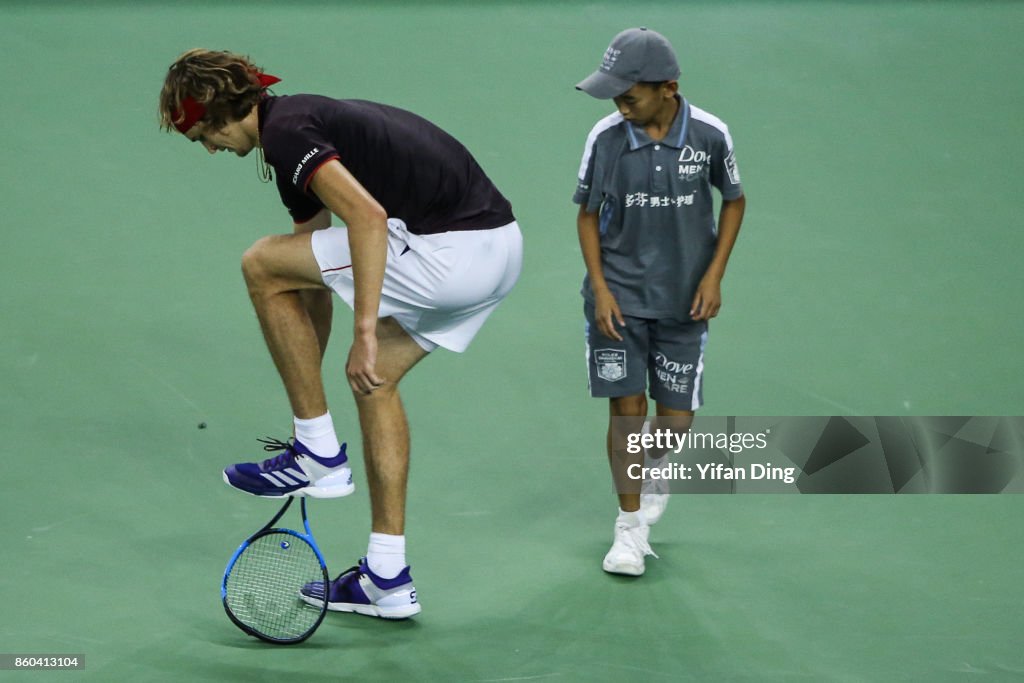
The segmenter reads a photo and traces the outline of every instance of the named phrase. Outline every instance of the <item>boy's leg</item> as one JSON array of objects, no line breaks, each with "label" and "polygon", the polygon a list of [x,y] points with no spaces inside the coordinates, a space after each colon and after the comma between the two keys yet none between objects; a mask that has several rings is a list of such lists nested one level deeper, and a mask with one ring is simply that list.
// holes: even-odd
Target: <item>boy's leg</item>
[{"label": "boy's leg", "polygon": [[641,319],[627,317],[625,326],[618,329],[623,339],[617,340],[603,336],[595,324],[593,307],[586,303],[584,310],[587,321],[587,354],[591,396],[609,398],[609,425],[606,437],[606,448],[619,505],[614,527],[613,543],[601,566],[609,573],[639,576],[645,572],[645,556],[654,554],[647,541],[649,528],[640,511],[640,480],[630,477],[630,466],[643,464],[643,453],[633,454],[628,453],[625,435],[640,432],[646,418],[648,407],[645,391],[646,387],[648,322]]},{"label": "boy's leg", "polygon": [[[645,571],[645,555],[655,555],[648,542],[649,526],[641,511],[641,481],[629,477],[630,467],[644,465],[643,452],[630,454],[622,437],[626,434],[640,433],[646,420],[647,408],[647,397],[643,393],[629,396],[610,399],[610,421],[607,440],[609,460],[619,500],[619,508],[614,527],[613,544],[601,563],[605,572],[640,577]],[[612,420],[617,422],[613,429]]]},{"label": "boy's leg", "polygon": [[[660,520],[669,502],[670,490],[670,482],[663,479],[652,479],[644,481],[640,496],[640,510],[649,525],[654,525]],[[689,410],[678,410],[660,403],[656,403],[656,418],[652,420],[650,428],[654,431],[665,429],[681,435],[689,431],[694,412]],[[668,450],[659,451],[651,449],[645,453],[645,466],[660,468],[664,466],[663,459]]]},{"label": "boy's leg", "polygon": [[[634,512],[640,509],[640,484],[631,480],[629,476],[629,468],[633,465],[643,465],[643,453],[631,454],[626,450],[626,443],[613,443],[613,434],[620,436],[629,433],[640,433],[647,415],[648,407],[646,395],[640,394],[609,399],[609,424],[607,434],[607,451],[613,478],[618,496],[620,510],[627,512]],[[618,428],[612,428],[615,420]]]},{"label": "boy's leg", "polygon": [[[657,405],[657,417],[652,424],[652,429],[667,429],[677,434],[683,434],[690,429],[695,411],[701,406],[704,364],[704,352],[708,336],[708,325],[706,321],[690,322],[670,320],[659,320],[651,328],[651,363],[649,369],[650,392]],[[669,501],[668,484],[664,481],[653,480],[646,483],[641,496],[641,509],[649,524],[654,524],[660,519]],[[648,459],[660,459],[666,453],[648,452]],[[660,467],[656,461],[652,466]]]},{"label": "boy's leg", "polygon": [[630,465],[643,462],[627,453],[626,443],[613,443],[615,435],[624,438],[625,434],[639,432],[647,415],[648,406],[646,395],[648,342],[647,321],[626,316],[625,325],[618,329],[622,339],[613,339],[603,335],[596,324],[594,306],[585,302],[584,309],[589,388],[592,397],[609,398],[609,422],[606,437],[606,450],[621,510],[636,511],[639,507],[639,482],[632,486],[627,472]]}]

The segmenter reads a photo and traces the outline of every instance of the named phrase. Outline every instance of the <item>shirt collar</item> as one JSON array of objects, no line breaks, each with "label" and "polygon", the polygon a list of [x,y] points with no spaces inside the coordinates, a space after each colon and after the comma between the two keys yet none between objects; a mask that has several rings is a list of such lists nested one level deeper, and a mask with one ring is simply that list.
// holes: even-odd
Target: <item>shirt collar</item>
[{"label": "shirt collar", "polygon": [[[686,99],[677,94],[676,98],[680,105],[672,124],[666,136],[656,144],[682,149],[684,145],[690,117],[690,108]],[[655,141],[647,135],[643,128],[624,121],[631,152],[648,145],[655,144]]]}]

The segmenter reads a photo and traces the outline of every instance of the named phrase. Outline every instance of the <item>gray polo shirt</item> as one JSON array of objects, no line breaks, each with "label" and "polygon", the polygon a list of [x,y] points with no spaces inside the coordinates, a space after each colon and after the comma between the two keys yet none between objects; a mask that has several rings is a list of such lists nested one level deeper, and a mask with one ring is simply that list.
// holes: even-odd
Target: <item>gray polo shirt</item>
[{"label": "gray polo shirt", "polygon": [[[599,212],[603,274],[623,314],[636,317],[690,320],[689,311],[695,291],[713,256],[717,238],[712,188],[717,188],[725,200],[737,199],[743,194],[729,129],[720,119],[680,98],[680,109],[665,139],[655,142],[641,128],[633,126],[617,112],[602,119],[593,127],[587,140],[573,201],[586,207],[587,212]],[[594,303],[588,275],[584,280],[582,294],[588,302]]]}]

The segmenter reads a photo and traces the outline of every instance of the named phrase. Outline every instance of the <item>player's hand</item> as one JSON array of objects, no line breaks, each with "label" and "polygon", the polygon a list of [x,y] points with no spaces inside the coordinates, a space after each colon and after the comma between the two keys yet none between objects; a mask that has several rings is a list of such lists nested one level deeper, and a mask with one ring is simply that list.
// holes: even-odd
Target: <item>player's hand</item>
[{"label": "player's hand", "polygon": [[714,276],[706,275],[699,284],[691,306],[690,315],[694,321],[709,320],[717,315],[721,306],[721,292],[720,279]]},{"label": "player's hand", "polygon": [[605,336],[618,341],[623,339],[621,335],[616,328],[616,322],[619,327],[625,327],[625,322],[614,295],[608,290],[595,292],[595,321],[600,332]]},{"label": "player's hand", "polygon": [[350,385],[354,393],[366,395],[383,385],[384,381],[376,373],[377,347],[377,338],[375,333],[356,335],[353,341],[346,364],[346,374]]}]

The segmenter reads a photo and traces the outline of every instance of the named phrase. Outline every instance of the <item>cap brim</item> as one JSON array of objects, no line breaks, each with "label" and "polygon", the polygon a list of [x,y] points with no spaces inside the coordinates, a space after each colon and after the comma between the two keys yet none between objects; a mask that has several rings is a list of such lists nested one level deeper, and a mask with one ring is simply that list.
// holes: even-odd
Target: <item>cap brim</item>
[{"label": "cap brim", "polygon": [[577,89],[585,92],[593,97],[600,99],[612,99],[628,91],[635,83],[625,79],[619,78],[598,70],[576,85]]}]

